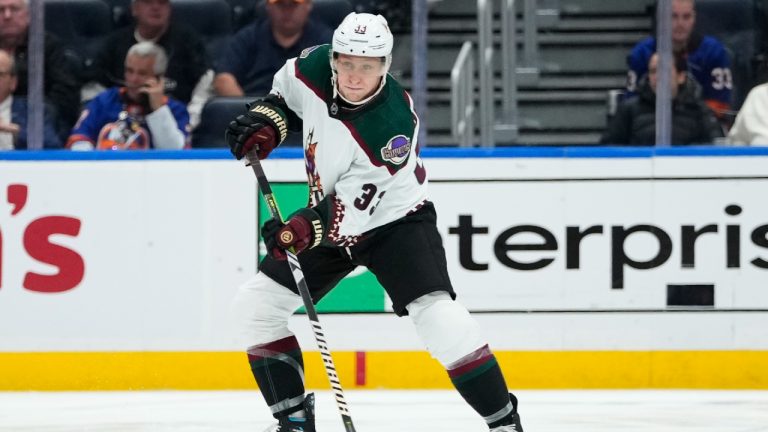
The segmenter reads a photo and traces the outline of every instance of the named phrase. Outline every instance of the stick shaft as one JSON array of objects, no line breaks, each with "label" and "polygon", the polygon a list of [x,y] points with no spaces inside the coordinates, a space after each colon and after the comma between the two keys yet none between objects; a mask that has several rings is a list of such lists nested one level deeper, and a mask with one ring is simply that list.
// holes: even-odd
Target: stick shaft
[{"label": "stick shaft", "polygon": [[[288,264],[295,281],[311,324],[314,336],[322,358],[323,364],[337,403],[338,408],[347,432],[355,432],[355,430],[343,390],[329,349],[313,302],[302,270],[293,248],[286,251]],[[246,156],[256,176],[259,187],[272,217],[282,222],[283,220],[269,182],[264,172],[259,159],[252,151]]]}]

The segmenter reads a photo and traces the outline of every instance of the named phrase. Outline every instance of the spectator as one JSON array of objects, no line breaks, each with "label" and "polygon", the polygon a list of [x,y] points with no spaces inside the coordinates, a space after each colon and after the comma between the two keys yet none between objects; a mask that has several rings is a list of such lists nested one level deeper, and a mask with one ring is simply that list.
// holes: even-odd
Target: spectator
[{"label": "spectator", "polygon": [[[72,108],[79,106],[79,97],[80,85],[75,73],[75,66],[66,53],[66,49],[56,37],[46,32],[44,40],[44,93],[47,100],[56,109],[57,119],[57,130],[63,138],[76,120],[77,111]],[[14,57],[17,70],[17,84],[13,95],[25,97],[28,92],[28,39],[29,19],[28,0],[0,0],[0,49],[7,51]]]},{"label": "spectator", "polygon": [[165,95],[165,82],[164,75],[168,60],[163,48],[152,42],[135,43],[128,51],[125,60],[124,87],[113,87],[103,91],[90,101],[82,113],[67,142],[67,147],[74,150],[109,149],[180,149],[186,146],[189,124],[189,115],[183,103]]},{"label": "spectator", "polygon": [[[712,112],[700,97],[700,85],[694,80],[689,78],[686,69],[687,63],[683,55],[675,55],[672,70],[673,75],[670,92],[672,96],[672,145],[683,145],[712,143],[715,139],[723,136],[723,131]],[[647,78],[641,79],[637,94],[623,101],[618,107],[615,115],[610,121],[606,131],[600,140],[601,144],[655,145],[655,102],[657,90],[657,74],[658,54],[654,53],[649,60]]]},{"label": "spectator", "polygon": [[[13,57],[5,51],[0,50],[0,150],[27,149],[27,100],[22,97],[14,97],[13,92],[17,86],[17,76],[15,64]],[[50,118],[46,118],[44,125],[43,148],[52,149],[61,147],[61,141],[56,132]]]},{"label": "spectator", "polygon": [[[687,60],[689,71],[701,86],[703,99],[719,118],[723,116],[731,106],[732,100],[732,80],[729,56],[721,42],[713,37],[702,35],[694,31],[695,19],[694,0],[672,0],[672,37],[673,53],[685,56]],[[627,87],[627,96],[631,96],[635,92],[640,79],[648,72],[647,66],[650,58],[656,50],[656,38],[652,36],[644,39],[634,46],[628,58],[629,69]]]},{"label": "spectator", "polygon": [[753,88],[749,93],[736,118],[732,128],[730,130],[727,139],[727,143],[735,145],[757,145],[768,146],[768,83],[763,83]]},{"label": "spectator", "polygon": [[214,91],[217,95],[238,97],[246,95],[262,96],[268,94],[272,87],[272,78],[288,59],[298,56],[304,48],[331,42],[332,31],[329,27],[308,20],[312,5],[311,0],[266,0],[267,19],[260,20],[243,28],[236,34],[215,65]]},{"label": "spectator", "polygon": [[119,85],[124,73],[124,61],[129,48],[138,42],[151,41],[163,47],[168,56],[168,69],[165,75],[166,92],[171,96],[187,105],[192,118],[191,122],[193,126],[197,124],[202,107],[210,94],[210,86],[213,76],[204,43],[196,33],[187,27],[170,23],[171,11],[171,0],[132,0],[131,7],[134,24],[117,30],[106,36],[101,47],[94,60],[94,78],[101,86],[108,87]]}]

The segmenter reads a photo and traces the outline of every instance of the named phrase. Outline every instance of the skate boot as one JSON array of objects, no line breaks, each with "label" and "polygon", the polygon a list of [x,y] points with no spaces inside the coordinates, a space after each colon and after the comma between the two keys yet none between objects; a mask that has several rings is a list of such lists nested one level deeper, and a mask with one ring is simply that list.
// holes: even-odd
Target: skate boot
[{"label": "skate boot", "polygon": [[497,426],[491,429],[490,428],[490,432],[523,432],[523,430],[518,411],[518,403],[517,399],[514,395],[510,393],[510,400],[512,404],[513,408],[512,412],[509,414],[505,420],[503,425]]},{"label": "skate boot", "polygon": [[306,414],[306,418],[296,418],[288,416],[279,417],[278,424],[269,428],[264,432],[316,432],[315,425],[314,406],[315,398],[313,393],[309,393],[306,397],[303,403],[303,408]]}]

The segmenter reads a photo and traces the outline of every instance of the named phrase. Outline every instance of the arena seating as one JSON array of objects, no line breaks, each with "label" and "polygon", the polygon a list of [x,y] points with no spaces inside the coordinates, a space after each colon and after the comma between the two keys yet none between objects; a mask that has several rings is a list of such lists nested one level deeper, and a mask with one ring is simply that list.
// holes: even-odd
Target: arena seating
[{"label": "arena seating", "polygon": [[131,0],[103,0],[111,10],[113,26],[118,27],[130,24],[132,22],[131,5]]},{"label": "arena seating", "polygon": [[253,97],[213,97],[207,102],[202,111],[200,124],[194,130],[192,134],[191,140],[193,148],[227,147],[224,137],[224,132],[227,126],[236,116],[245,112],[247,108],[247,103],[252,102]]},{"label": "arena seating", "polygon": [[[195,129],[192,134],[191,140],[193,148],[227,147],[224,137],[224,132],[227,126],[236,116],[245,112],[246,108],[246,104],[253,101],[254,97],[215,97],[208,100],[201,114],[201,122]],[[302,141],[299,133],[289,132],[285,142],[280,146],[300,146]]]},{"label": "arena seating", "polygon": [[91,64],[100,37],[108,33],[113,28],[110,9],[102,0],[46,0],[44,3],[45,21],[44,25],[46,30],[60,38],[64,43],[73,62],[78,65],[80,73]]},{"label": "arena seating", "polygon": [[172,16],[172,21],[186,26],[195,30],[205,42],[208,55],[213,58],[232,33],[232,10],[230,4],[223,0],[172,0],[173,9]]},{"label": "arena seating", "polygon": [[738,109],[749,91],[755,85],[755,74],[754,59],[759,55],[761,39],[765,36],[758,25],[758,11],[755,0],[696,0],[696,26],[702,33],[716,37],[726,46],[732,61],[732,72],[734,84],[734,95],[733,108]]}]

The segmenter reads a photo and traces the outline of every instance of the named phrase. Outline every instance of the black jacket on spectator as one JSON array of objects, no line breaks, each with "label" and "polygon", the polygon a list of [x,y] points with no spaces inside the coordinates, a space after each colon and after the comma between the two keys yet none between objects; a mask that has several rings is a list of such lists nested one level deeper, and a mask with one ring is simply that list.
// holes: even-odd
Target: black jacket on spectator
[{"label": "black jacket on spectator", "polygon": [[[713,113],[706,105],[700,95],[700,88],[694,79],[689,77],[678,89],[678,93],[672,102],[672,145],[712,144],[714,139],[724,136],[723,131]],[[641,82],[637,95],[631,97],[620,103],[614,116],[609,122],[607,129],[600,140],[600,144],[629,145],[655,145],[655,95],[648,80],[644,78]]]},{"label": "black jacket on spectator", "polygon": [[[44,40],[44,93],[46,101],[54,107],[57,121],[56,128],[60,135],[66,136],[77,119],[80,108],[80,83],[77,77],[77,65],[75,61],[75,56],[68,54],[65,47],[56,36],[46,33]],[[28,89],[28,44],[18,46],[14,54],[17,71],[17,87],[13,95],[27,97]]]},{"label": "black jacket on spectator", "polygon": [[[199,80],[209,67],[205,46],[201,38],[189,28],[177,25],[171,24],[168,29],[156,43],[165,49],[168,59],[168,66],[165,75],[167,93],[185,104],[189,103],[194,89]],[[96,56],[93,67],[94,79],[107,88],[122,84],[124,77],[124,66],[126,55],[130,47],[138,42],[134,35],[135,26],[129,26],[117,30],[107,35]]]}]

